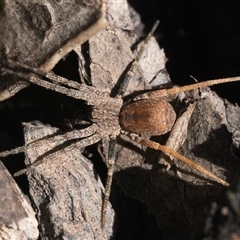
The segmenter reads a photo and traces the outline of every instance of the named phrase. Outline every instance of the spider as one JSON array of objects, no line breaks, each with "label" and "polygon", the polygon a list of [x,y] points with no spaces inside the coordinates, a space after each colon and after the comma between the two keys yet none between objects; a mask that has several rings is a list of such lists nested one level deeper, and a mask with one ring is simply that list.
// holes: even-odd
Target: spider
[{"label": "spider", "polygon": [[[53,74],[54,73],[47,73],[39,69],[30,67],[22,64],[11,62],[1,67],[1,71],[7,73],[16,75],[27,81],[53,91],[61,93],[76,99],[80,99],[86,101],[87,105],[92,106],[91,118],[92,125],[80,130],[74,130],[61,135],[50,138],[48,141],[62,139],[60,140],[68,141],[76,139],[80,139],[77,146],[81,148],[94,144],[107,137],[110,139],[108,155],[108,172],[101,214],[101,225],[103,229],[106,221],[106,212],[110,194],[115,161],[115,157],[116,137],[121,134],[127,136],[132,140],[143,145],[163,152],[176,158],[202,173],[213,180],[225,186],[229,186],[228,183],[192,161],[171,149],[158,143],[139,136],[141,134],[150,136],[155,135],[163,135],[171,130],[176,120],[176,115],[172,106],[168,101],[167,97],[171,95],[190,90],[227,82],[240,81],[239,77],[211,80],[180,87],[150,91],[139,95],[132,99],[128,102],[124,103],[122,98],[124,93],[133,74],[133,68],[137,65],[148,42],[160,22],[156,22],[148,35],[145,39],[140,49],[129,70],[126,74],[114,97],[110,97],[108,93],[104,93],[92,86],[87,86]],[[24,151],[28,147],[33,147],[43,144],[42,139],[38,141],[22,147],[0,153],[0,157],[4,157],[10,154],[16,154]],[[38,163],[32,165],[38,165]]]}]

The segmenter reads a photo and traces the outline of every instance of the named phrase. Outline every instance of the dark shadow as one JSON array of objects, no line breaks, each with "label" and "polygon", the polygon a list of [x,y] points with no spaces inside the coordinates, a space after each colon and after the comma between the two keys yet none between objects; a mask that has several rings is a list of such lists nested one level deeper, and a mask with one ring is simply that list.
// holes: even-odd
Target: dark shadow
[{"label": "dark shadow", "polygon": [[159,240],[163,239],[160,228],[158,227],[156,218],[153,213],[150,212],[146,204],[136,199],[132,198],[128,196],[122,191],[122,187],[118,186],[117,181],[114,180],[113,182],[111,195],[110,200],[116,214],[115,222],[114,227],[114,236],[110,239],[122,240],[127,239],[125,240],[136,239],[146,240],[148,239]]}]

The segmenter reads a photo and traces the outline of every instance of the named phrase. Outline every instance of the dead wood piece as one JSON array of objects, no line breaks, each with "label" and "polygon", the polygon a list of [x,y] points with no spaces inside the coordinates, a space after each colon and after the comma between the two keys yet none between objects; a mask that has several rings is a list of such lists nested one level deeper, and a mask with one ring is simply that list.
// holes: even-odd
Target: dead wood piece
[{"label": "dead wood piece", "polygon": [[35,213],[31,206],[15,182],[10,174],[0,160],[0,207],[1,205],[0,212],[0,239],[4,240],[13,239],[20,239],[24,240],[31,239],[37,239],[39,234],[38,227],[38,223],[35,217]]},{"label": "dead wood piece", "polygon": [[[28,64],[28,65],[40,67],[46,71],[50,71],[60,59],[76,47],[86,41],[92,36],[102,29],[106,27],[107,23],[105,19],[105,2],[98,0],[85,1],[87,0],[75,1],[53,1],[41,3],[43,1],[25,1],[21,2],[15,1],[5,1],[1,6],[1,17],[0,30],[1,34],[0,41],[0,62],[9,61],[15,61]],[[17,92],[29,84],[17,78],[2,77],[0,83],[0,102],[12,96]]]},{"label": "dead wood piece", "polygon": [[[176,151],[183,145],[185,141],[187,136],[188,126],[189,121],[191,117],[196,104],[194,103],[190,105],[189,105],[187,109],[176,121],[171,131],[167,141],[165,145],[166,146]],[[162,152],[160,155],[159,160],[159,164],[164,164],[166,167],[167,172],[170,168],[172,163],[169,163],[167,160],[166,162],[166,158],[168,158],[172,161],[174,159],[171,155],[167,156]],[[175,162],[176,167],[177,166],[177,162]]]},{"label": "dead wood piece", "polygon": [[[74,144],[70,145],[65,145],[58,142],[50,142],[46,139],[45,143],[35,148],[28,149],[26,153],[26,163],[29,164],[37,160],[42,160],[41,164],[35,167],[30,167],[29,171],[27,175],[29,180],[31,198],[37,210],[37,214],[41,231],[41,235],[43,239],[62,237],[68,239],[109,239],[112,233],[113,215],[113,210],[109,207],[107,211],[107,221],[105,230],[101,230],[101,220],[102,192],[103,188],[99,177],[94,174],[94,169],[92,163],[83,156],[78,148]],[[25,134],[26,144],[56,133],[58,129],[41,125],[25,124]]]}]

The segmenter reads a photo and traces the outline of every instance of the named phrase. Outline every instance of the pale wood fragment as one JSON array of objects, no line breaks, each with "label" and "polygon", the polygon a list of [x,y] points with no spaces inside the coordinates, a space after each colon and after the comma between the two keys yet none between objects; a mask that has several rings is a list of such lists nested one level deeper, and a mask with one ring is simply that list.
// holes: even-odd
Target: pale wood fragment
[{"label": "pale wood fragment", "polygon": [[4,240],[15,239],[27,240],[28,239],[37,239],[39,234],[38,225],[35,215],[35,213],[26,197],[22,192],[10,174],[1,161],[0,162],[0,222],[0,239]]}]

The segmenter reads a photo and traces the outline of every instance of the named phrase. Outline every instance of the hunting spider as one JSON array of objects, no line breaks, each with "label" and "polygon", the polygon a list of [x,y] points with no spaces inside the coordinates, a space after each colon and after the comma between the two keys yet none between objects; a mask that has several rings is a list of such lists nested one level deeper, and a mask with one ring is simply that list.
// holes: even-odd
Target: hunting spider
[{"label": "hunting spider", "polygon": [[[139,61],[146,45],[158,25],[158,21],[147,36],[130,68],[117,91],[115,97],[110,97],[108,93],[101,92],[93,86],[89,86],[75,82],[65,78],[17,63],[9,63],[1,68],[2,72],[13,74],[29,82],[66,95],[76,99],[86,100],[87,105],[92,106],[91,119],[92,125],[83,129],[70,131],[62,135],[53,137],[49,139],[54,141],[60,139],[67,141],[78,139],[77,146],[81,148],[94,144],[104,138],[110,138],[108,157],[108,174],[105,191],[105,196],[103,200],[101,218],[101,226],[104,227],[106,220],[106,210],[110,194],[115,161],[115,155],[116,137],[122,134],[128,136],[131,140],[156,150],[159,150],[178,159],[213,180],[225,186],[229,186],[229,184],[207,170],[173,150],[156,142],[138,136],[142,134],[150,136],[155,135],[163,135],[171,130],[176,120],[176,115],[170,103],[168,102],[167,97],[171,95],[190,90],[227,82],[240,81],[239,77],[211,80],[186,86],[168,89],[164,89],[147,92],[139,95],[128,102],[124,103],[122,97],[133,74],[133,70]],[[13,150],[0,153],[0,157],[2,157],[24,151],[28,147],[33,147],[43,143],[41,140]]]}]

